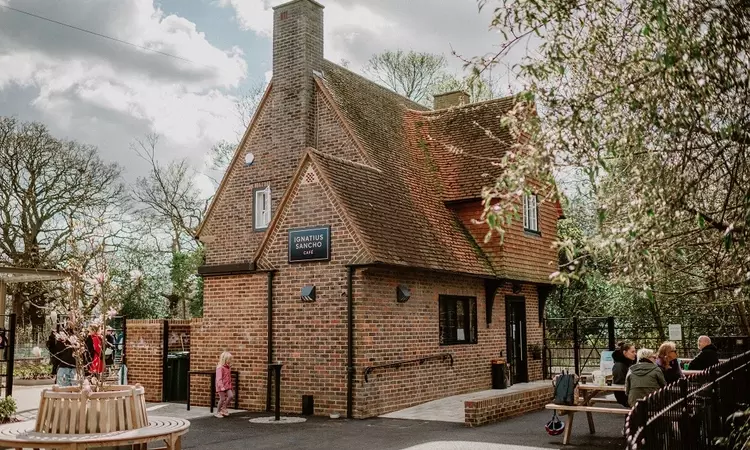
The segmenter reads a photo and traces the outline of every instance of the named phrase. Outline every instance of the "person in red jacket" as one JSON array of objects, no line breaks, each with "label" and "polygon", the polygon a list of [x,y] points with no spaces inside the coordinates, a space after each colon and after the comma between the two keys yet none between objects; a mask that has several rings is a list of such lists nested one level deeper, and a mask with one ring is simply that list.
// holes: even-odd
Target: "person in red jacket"
[{"label": "person in red jacket", "polygon": [[227,408],[234,395],[231,377],[231,368],[230,368],[232,357],[230,353],[225,351],[221,355],[216,370],[216,390],[219,395],[219,404],[215,417],[222,418],[229,415]]},{"label": "person in red jacket", "polygon": [[100,329],[98,325],[91,325],[89,328],[89,333],[86,339],[87,355],[88,355],[87,362],[87,372],[91,375],[100,378],[103,371],[103,361],[102,359],[103,345],[102,337],[100,333]]}]

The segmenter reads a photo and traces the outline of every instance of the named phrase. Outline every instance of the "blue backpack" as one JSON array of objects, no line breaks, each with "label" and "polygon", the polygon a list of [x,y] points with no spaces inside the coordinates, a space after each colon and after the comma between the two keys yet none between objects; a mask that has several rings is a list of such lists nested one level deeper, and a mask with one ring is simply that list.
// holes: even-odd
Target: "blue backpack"
[{"label": "blue backpack", "polygon": [[563,371],[563,372],[559,374],[553,379],[554,395],[554,403],[562,405],[575,405],[575,389],[578,383],[578,377],[574,374]]}]

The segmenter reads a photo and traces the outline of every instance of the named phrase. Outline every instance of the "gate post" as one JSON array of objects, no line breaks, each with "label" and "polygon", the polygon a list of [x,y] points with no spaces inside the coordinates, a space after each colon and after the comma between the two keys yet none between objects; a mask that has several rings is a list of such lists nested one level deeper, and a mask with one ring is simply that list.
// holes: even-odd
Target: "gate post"
[{"label": "gate post", "polygon": [[573,336],[574,366],[574,370],[576,375],[580,375],[580,346],[579,337],[578,322],[578,318],[576,315],[573,319]]},{"label": "gate post", "polygon": [[16,314],[14,313],[8,316],[8,323],[9,333],[7,345],[8,346],[7,355],[7,362],[6,385],[5,396],[12,396],[13,384],[14,361],[15,345],[16,319]]},{"label": "gate post", "polygon": [[169,335],[169,323],[168,319],[163,321],[162,364],[162,402],[167,402],[167,387],[169,382],[168,377],[167,369],[168,365],[168,357]]},{"label": "gate post", "polygon": [[614,317],[611,316],[607,318],[608,336],[608,350],[613,351],[615,350],[615,321]]}]

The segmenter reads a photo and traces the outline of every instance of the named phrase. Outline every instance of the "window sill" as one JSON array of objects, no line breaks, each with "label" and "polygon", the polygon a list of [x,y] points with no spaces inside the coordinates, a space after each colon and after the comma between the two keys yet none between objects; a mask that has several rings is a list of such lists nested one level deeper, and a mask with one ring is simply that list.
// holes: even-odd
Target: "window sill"
[{"label": "window sill", "polygon": [[253,231],[256,232],[265,232],[268,228],[268,226],[261,228],[253,227]]},{"label": "window sill", "polygon": [[442,347],[447,346],[466,345],[475,345],[478,343],[476,342],[453,342],[451,343],[441,343],[438,345]]},{"label": "window sill", "polygon": [[542,237],[542,235],[541,231],[537,231],[529,229],[524,229],[524,233],[526,236],[540,238]]}]

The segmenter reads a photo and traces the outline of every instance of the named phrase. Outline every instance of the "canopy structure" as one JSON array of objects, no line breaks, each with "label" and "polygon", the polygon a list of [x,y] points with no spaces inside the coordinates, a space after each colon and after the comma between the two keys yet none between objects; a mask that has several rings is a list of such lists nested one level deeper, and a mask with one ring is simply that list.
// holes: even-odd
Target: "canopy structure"
[{"label": "canopy structure", "polygon": [[0,266],[0,314],[5,314],[6,301],[6,285],[10,283],[32,282],[45,281],[52,281],[65,279],[72,276],[72,273],[60,270],[28,268],[23,268]]}]

